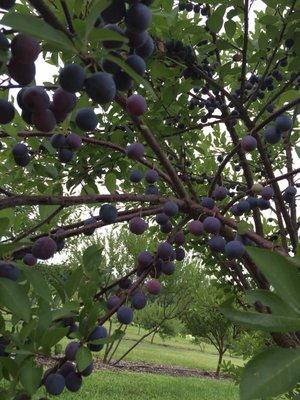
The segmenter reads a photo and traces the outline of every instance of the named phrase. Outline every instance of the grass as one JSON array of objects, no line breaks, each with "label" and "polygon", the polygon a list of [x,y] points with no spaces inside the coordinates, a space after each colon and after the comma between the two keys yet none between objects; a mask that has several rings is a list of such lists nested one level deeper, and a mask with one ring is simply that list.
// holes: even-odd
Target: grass
[{"label": "grass", "polygon": [[107,400],[117,400],[121,399],[140,400],[159,400],[157,399],[170,400],[180,399],[189,400],[233,400],[238,399],[238,388],[231,381],[219,381],[207,379],[191,378],[175,377],[159,375],[125,372],[116,373],[118,372],[103,371],[94,374],[84,380],[83,387],[77,394],[65,392],[58,398],[61,400],[92,400],[96,399]]},{"label": "grass", "polygon": [[[203,346],[205,351],[201,351],[200,346],[193,344],[190,340],[178,336],[163,341],[157,334],[152,345],[149,337],[136,347],[132,352],[127,355],[125,360],[132,361],[142,361],[150,363],[178,366],[194,369],[198,369],[208,371],[214,371],[216,368],[218,356],[214,347],[205,343]],[[123,340],[113,358],[118,359],[128,348],[132,346],[139,337],[145,333],[145,331],[141,330],[140,336],[136,327],[130,325],[126,333],[125,340]],[[233,358],[228,355],[225,355],[224,360],[231,360],[234,364],[243,365],[243,361],[238,358]]]}]

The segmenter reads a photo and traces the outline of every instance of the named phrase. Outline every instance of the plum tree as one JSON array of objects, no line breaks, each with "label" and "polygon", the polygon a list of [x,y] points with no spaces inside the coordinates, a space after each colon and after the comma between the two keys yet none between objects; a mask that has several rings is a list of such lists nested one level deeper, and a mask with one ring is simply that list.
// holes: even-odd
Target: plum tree
[{"label": "plum tree", "polygon": [[61,70],[59,74],[59,81],[61,88],[68,92],[73,93],[77,92],[81,90],[84,84],[86,76],[85,71],[79,64],[71,64],[64,66]]},{"label": "plum tree", "polygon": [[[8,388],[24,387],[23,364],[30,377],[38,377],[35,354],[49,356],[64,334],[70,341],[64,353],[39,382],[26,382],[26,390],[34,395],[38,386],[47,380],[51,393],[65,385],[70,391],[78,391],[85,373],[80,371],[85,357],[89,365],[85,375],[92,373],[91,350],[103,347],[97,342],[100,329],[116,314],[120,324],[132,323],[134,309],[145,305],[145,293],[158,294],[163,280],[163,295],[168,292],[169,277],[176,271],[171,283],[183,280],[181,261],[200,258],[206,272],[240,299],[245,299],[244,292],[253,289],[277,293],[272,281],[252,252],[268,249],[272,257],[283,257],[285,261],[296,255],[298,244],[297,175],[300,169],[295,167],[300,83],[298,70],[295,5],[279,1],[276,11],[271,5],[254,17],[246,0],[237,14],[224,0],[214,4],[194,2],[160,2],[152,22],[151,1],[114,0],[101,5],[96,2],[62,2],[61,7],[50,6],[46,2],[29,0],[27,8],[12,1],[0,1],[3,10],[0,35],[1,67],[0,133],[1,175],[1,240],[0,281],[8,295],[0,296],[0,308],[7,312],[3,328],[10,347],[0,347],[0,369]],[[123,223],[123,229],[141,235],[138,242],[130,233],[125,263],[102,268],[107,249],[89,237],[105,225],[105,234]],[[299,334],[292,331],[271,333],[273,342],[288,348],[299,346]],[[60,274],[49,259],[59,252],[62,258],[67,251],[69,256]],[[52,76],[40,76],[45,62],[55,68]],[[76,267],[69,268],[73,258],[72,246],[78,241]],[[267,309],[255,301],[256,312],[265,313]],[[65,379],[63,386],[54,380],[56,373]],[[19,335],[25,331],[28,337],[25,342]],[[16,389],[11,398],[23,393]],[[273,396],[259,393],[256,398]],[[116,340],[113,332],[107,341]]]},{"label": "plum tree", "polygon": [[132,95],[127,99],[126,104],[127,111],[131,114],[135,116],[140,116],[144,114],[147,110],[147,105],[146,101],[143,96],[139,95]]}]

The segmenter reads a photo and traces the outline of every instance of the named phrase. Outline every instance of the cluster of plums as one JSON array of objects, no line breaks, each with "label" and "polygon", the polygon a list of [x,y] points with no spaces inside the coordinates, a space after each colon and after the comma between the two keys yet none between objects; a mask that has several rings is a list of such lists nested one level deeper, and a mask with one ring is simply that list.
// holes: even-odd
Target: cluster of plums
[{"label": "cluster of plums", "polygon": [[200,14],[203,16],[207,16],[208,14],[208,10],[207,6],[200,3],[199,4],[195,4],[192,2],[188,1],[186,2],[180,2],[178,7],[179,11],[183,11],[192,12],[192,11],[196,14],[202,13]]}]

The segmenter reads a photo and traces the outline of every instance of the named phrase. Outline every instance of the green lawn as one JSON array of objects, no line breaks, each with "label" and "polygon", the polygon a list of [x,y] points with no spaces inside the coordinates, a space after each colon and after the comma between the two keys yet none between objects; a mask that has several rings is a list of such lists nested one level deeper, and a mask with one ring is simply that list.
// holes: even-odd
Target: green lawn
[{"label": "green lawn", "polygon": [[[211,371],[215,370],[217,363],[217,354],[215,349],[210,344],[204,344],[204,351],[200,351],[200,346],[193,344],[190,340],[179,337],[168,339],[164,342],[157,334],[152,345],[150,342],[150,336],[146,339],[133,350],[126,358],[126,360],[133,361],[142,361],[152,363],[170,365],[202,370]],[[139,337],[146,332],[141,330],[140,336],[136,327],[129,326],[125,338],[121,343],[113,358],[116,359],[122,355],[128,348],[132,346]],[[227,355],[223,359],[229,360],[238,365],[242,365],[243,361],[238,358],[232,358]],[[98,356],[102,357],[101,352]]]},{"label": "green lawn", "polygon": [[58,398],[62,400],[94,400],[98,399],[105,400],[118,400],[122,399],[139,400],[175,400],[179,399],[190,400],[233,400],[238,399],[238,388],[231,381],[216,381],[208,379],[190,378],[175,377],[150,374],[146,374],[126,372],[114,372],[107,371],[95,373],[84,380],[83,388],[76,394],[66,392]]}]

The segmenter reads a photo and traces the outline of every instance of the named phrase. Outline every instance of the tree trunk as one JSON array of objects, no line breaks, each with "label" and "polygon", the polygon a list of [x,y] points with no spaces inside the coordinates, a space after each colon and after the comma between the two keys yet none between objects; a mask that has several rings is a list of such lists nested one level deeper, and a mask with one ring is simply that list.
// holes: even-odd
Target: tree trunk
[{"label": "tree trunk", "polygon": [[151,344],[153,344],[155,335],[156,335],[157,331],[155,330],[151,338]]},{"label": "tree trunk", "polygon": [[219,354],[217,367],[216,372],[216,376],[219,377],[220,373],[221,364],[223,359],[224,352],[223,351],[219,351]]}]

